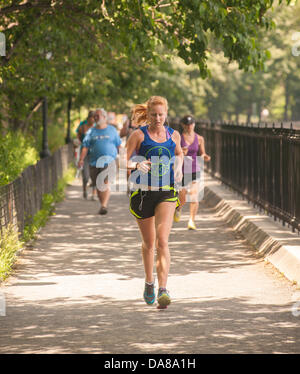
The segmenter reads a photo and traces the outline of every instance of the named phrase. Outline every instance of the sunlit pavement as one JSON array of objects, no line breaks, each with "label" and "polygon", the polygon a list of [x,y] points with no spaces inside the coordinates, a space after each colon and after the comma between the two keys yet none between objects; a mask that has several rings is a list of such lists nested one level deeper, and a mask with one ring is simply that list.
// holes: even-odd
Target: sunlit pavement
[{"label": "sunlit pavement", "polygon": [[0,287],[0,291],[5,300],[5,315],[0,315],[0,353],[223,353],[300,353],[300,316],[294,306],[300,299],[300,291],[276,271],[272,266],[256,256],[252,248],[215,215],[213,209],[201,202],[196,223],[197,231],[187,230],[188,206],[184,207],[181,222],[174,223],[170,237],[171,267],[168,288],[173,301],[166,311],[146,305],[143,300],[144,275],[140,251],[140,237],[135,220],[128,210],[129,197],[123,192],[112,193],[107,216],[98,215],[99,202],[83,199],[79,179],[68,186],[66,200],[57,205],[56,214],[51,217],[32,246],[21,253],[14,274]]}]

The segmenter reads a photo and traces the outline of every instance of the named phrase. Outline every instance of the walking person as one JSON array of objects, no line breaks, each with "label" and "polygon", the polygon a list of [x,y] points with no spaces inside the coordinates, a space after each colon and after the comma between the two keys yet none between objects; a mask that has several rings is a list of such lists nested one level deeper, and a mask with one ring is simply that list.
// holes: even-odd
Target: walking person
[{"label": "walking person", "polygon": [[[82,120],[76,130],[78,140],[80,141],[80,154],[82,150],[82,143],[85,136],[87,132],[90,128],[94,126],[95,122],[94,116],[95,112],[91,109],[88,113],[87,119],[83,121]],[[89,155],[87,154],[84,160],[84,162],[82,168],[82,178],[83,196],[86,200],[87,198],[87,185],[90,177],[89,168]],[[94,189],[93,188],[92,196],[93,198],[94,193]]]},{"label": "walking person", "polygon": [[115,162],[121,144],[121,140],[115,126],[107,124],[107,112],[102,108],[96,110],[94,116],[96,123],[95,127],[92,127],[87,133],[83,141],[83,147],[79,162],[79,166],[83,165],[85,158],[89,151],[89,155],[90,174],[92,181],[92,186],[97,188],[97,193],[100,204],[99,214],[103,215],[107,213],[108,204],[110,196],[110,188],[107,176],[103,181],[102,185],[98,184],[99,180],[97,180],[98,175],[103,171],[108,168],[110,163]]},{"label": "walking person", "polygon": [[[171,300],[169,293],[166,288],[170,266],[170,254],[168,241],[176,206],[178,202],[178,194],[175,190],[174,183],[182,179],[182,169],[183,155],[180,143],[180,133],[165,125],[168,112],[168,103],[165,98],[158,96],[152,96],[142,107],[137,122],[147,124],[132,132],[127,142],[127,152],[128,168],[133,169],[130,179],[135,187],[130,196],[130,212],[135,216],[140,232],[142,240],[142,254],[145,276],[144,301],[150,305],[155,302],[154,267],[155,247],[156,249],[156,269],[158,284],[158,292],[157,299],[159,308],[165,308],[170,304]],[[130,159],[135,151],[138,162],[134,162]]]},{"label": "walking person", "polygon": [[[199,205],[199,198],[198,198],[200,190],[201,166],[196,156],[201,156],[205,162],[210,161],[210,156],[206,154],[204,138],[195,132],[195,121],[193,117],[188,115],[181,119],[180,123],[183,128],[183,131],[181,137],[181,145],[185,158],[183,168],[183,174],[182,187],[179,193],[180,206],[176,210],[174,216],[174,222],[180,222],[181,210],[186,202],[187,195],[189,196],[190,204],[189,214],[188,229],[192,230],[196,230],[195,219]],[[184,170],[186,165],[189,164],[186,168],[188,171]]]}]

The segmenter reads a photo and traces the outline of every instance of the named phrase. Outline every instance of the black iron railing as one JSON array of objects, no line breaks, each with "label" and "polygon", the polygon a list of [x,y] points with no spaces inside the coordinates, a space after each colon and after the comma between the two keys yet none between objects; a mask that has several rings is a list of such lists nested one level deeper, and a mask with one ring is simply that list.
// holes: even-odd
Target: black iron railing
[{"label": "black iron railing", "polygon": [[224,183],[232,187],[250,201],[273,215],[275,219],[281,219],[283,224],[288,223],[295,230],[300,230],[300,130],[289,128],[261,125],[217,125],[205,123],[197,123],[195,130],[205,138],[206,150],[211,156],[211,162],[207,164],[206,169],[209,173],[218,178]]},{"label": "black iron railing", "polygon": [[25,225],[31,223],[32,217],[41,209],[42,199],[43,195],[52,191],[57,185],[58,180],[62,177],[68,166],[74,160],[73,151],[73,144],[69,143],[59,149],[51,156],[43,158],[34,165],[27,167],[17,179],[7,185],[0,187],[0,231],[10,223],[11,223],[17,228],[19,233],[22,235]]}]

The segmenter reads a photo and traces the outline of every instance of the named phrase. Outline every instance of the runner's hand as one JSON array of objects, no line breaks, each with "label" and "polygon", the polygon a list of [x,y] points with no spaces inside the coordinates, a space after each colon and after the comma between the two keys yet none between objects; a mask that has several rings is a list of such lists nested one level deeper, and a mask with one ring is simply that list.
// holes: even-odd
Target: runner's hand
[{"label": "runner's hand", "polygon": [[188,147],[186,146],[187,147],[182,147],[182,150],[185,157],[188,153]]},{"label": "runner's hand", "polygon": [[182,169],[177,168],[177,170],[175,170],[174,179],[176,183],[180,183],[182,180],[183,175],[182,173]]},{"label": "runner's hand", "polygon": [[201,155],[203,156],[205,162],[209,162],[211,159],[211,157],[209,155],[205,154]]},{"label": "runner's hand", "polygon": [[151,161],[147,160],[143,160],[145,161],[139,162],[137,164],[137,170],[141,171],[143,173],[148,173],[150,171],[151,165]]}]

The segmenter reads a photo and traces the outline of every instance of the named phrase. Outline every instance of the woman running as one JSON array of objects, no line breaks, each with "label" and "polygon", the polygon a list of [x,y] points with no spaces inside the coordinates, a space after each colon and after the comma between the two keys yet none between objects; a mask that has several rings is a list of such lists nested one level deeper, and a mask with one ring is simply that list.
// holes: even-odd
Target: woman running
[{"label": "woman running", "polygon": [[[127,153],[128,167],[134,169],[130,177],[131,181],[135,187],[131,193],[130,202],[130,211],[136,218],[142,239],[142,255],[145,273],[145,280],[144,299],[147,304],[153,304],[155,300],[155,289],[153,272],[155,247],[157,252],[156,261],[156,269],[159,289],[157,299],[159,308],[166,308],[171,302],[170,295],[166,288],[170,265],[170,255],[168,241],[176,205],[178,205],[178,194],[174,188],[174,181],[181,181],[182,175],[183,154],[180,144],[180,134],[171,128],[164,125],[168,115],[168,104],[165,98],[158,96],[152,96],[143,106],[143,110],[139,112],[138,122],[147,124],[134,131],[130,136],[127,142]],[[130,160],[134,152],[136,152],[136,164]]]},{"label": "woman running", "polygon": [[195,222],[195,218],[199,207],[198,197],[200,185],[201,171],[201,166],[196,156],[201,156],[206,162],[210,161],[210,156],[206,154],[205,147],[204,138],[195,132],[195,121],[193,117],[188,115],[181,119],[180,123],[183,127],[183,131],[181,137],[181,146],[185,157],[184,166],[184,170],[187,165],[189,160],[191,160],[191,167],[189,171],[183,170],[182,188],[179,193],[180,206],[176,209],[174,217],[175,222],[179,222],[182,208],[186,202],[186,195],[189,194],[190,206],[190,214],[188,224],[188,229],[194,230],[196,229]]}]

